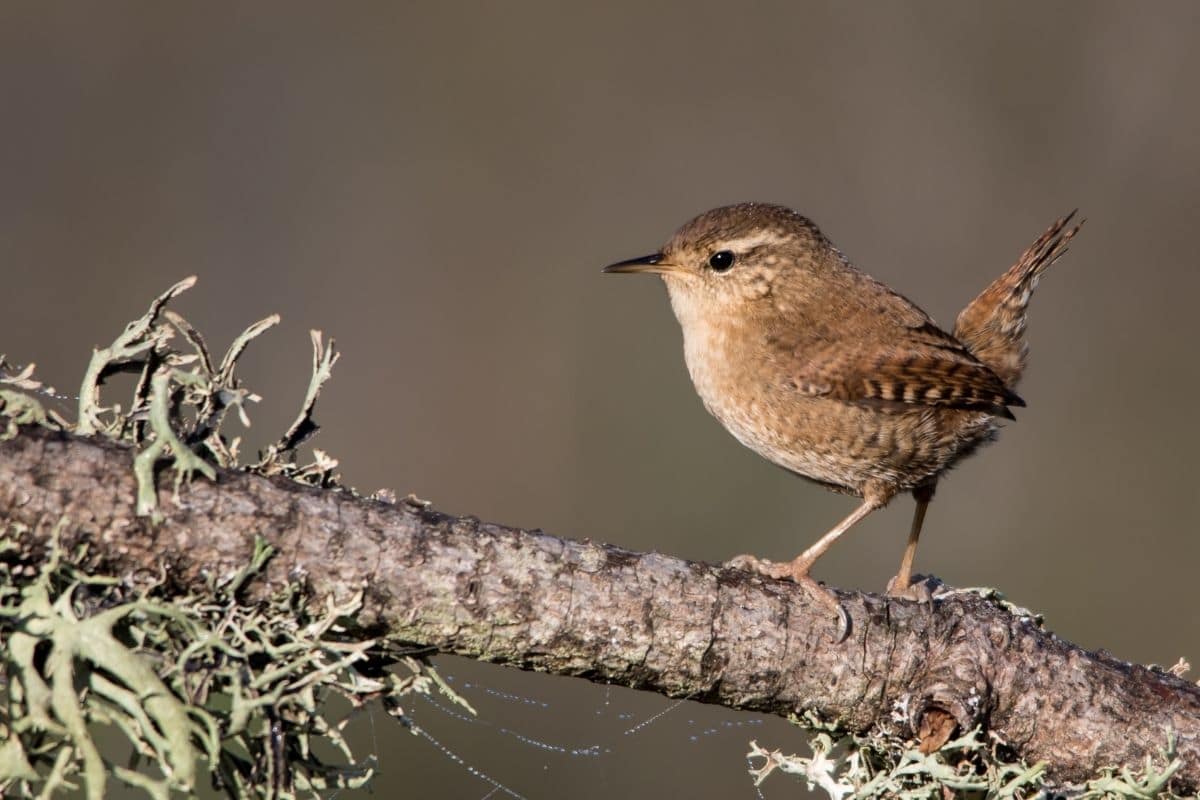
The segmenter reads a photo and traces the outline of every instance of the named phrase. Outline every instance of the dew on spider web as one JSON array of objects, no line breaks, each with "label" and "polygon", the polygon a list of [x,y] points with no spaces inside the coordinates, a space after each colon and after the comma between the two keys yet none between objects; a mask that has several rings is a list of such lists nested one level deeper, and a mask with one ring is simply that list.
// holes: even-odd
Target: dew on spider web
[{"label": "dew on spider web", "polygon": [[[619,687],[598,685],[439,659],[439,670],[450,685],[479,711],[475,717],[440,694],[413,695],[403,705],[417,737],[445,757],[435,760],[454,768],[457,778],[420,755],[421,745],[393,741],[385,745],[398,756],[381,755],[380,762],[396,781],[411,781],[414,769],[434,781],[440,796],[469,797],[471,781],[477,782],[478,797],[654,797],[668,789],[705,794],[712,773],[723,788],[720,796],[764,798],[746,771],[744,756],[751,739],[762,738],[766,719],[681,700],[661,698]],[[771,717],[771,722],[786,730],[787,724]],[[491,670],[485,681],[479,679],[480,670]]]},{"label": "dew on spider web", "polygon": [[575,756],[599,756],[608,750],[602,750],[600,745],[594,744],[576,747],[549,743],[496,724],[491,721],[462,713],[438,701],[435,697],[427,695],[419,695],[420,699],[430,706],[450,717],[466,723],[492,729],[502,735],[511,737],[529,746],[549,752]]},{"label": "dew on spider web", "polygon": [[491,785],[491,789],[484,797],[493,797],[499,792],[516,800],[528,800],[525,796],[520,794],[504,785],[470,763],[446,746],[420,726],[413,724],[412,729],[415,733],[426,740],[436,749],[462,768],[471,776]]},{"label": "dew on spider web", "polygon": [[650,716],[623,732],[626,736],[637,733],[646,727],[657,721],[686,702],[685,700],[677,700],[666,708]]}]

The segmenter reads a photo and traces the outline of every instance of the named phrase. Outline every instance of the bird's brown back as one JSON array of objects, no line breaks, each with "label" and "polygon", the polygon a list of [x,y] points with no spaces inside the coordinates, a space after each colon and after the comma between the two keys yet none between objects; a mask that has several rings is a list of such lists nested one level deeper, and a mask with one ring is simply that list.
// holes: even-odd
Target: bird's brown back
[{"label": "bird's brown back", "polygon": [[992,370],[955,337],[939,328],[929,315],[899,293],[853,267],[823,236],[816,236],[808,246],[814,251],[804,256],[812,264],[792,275],[784,274],[773,283],[774,301],[755,313],[757,320],[749,329],[770,331],[763,344],[778,368],[785,371],[798,393],[895,412],[922,407],[983,411],[1011,418],[1007,405],[1025,405]]}]

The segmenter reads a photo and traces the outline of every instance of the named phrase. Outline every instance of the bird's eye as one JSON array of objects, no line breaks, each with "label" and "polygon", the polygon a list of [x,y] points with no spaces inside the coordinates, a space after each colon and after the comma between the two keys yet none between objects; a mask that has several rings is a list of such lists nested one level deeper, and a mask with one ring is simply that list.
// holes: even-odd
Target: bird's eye
[{"label": "bird's eye", "polygon": [[715,271],[722,272],[728,270],[733,264],[735,260],[734,252],[727,250],[723,250],[715,253],[709,258],[708,263],[711,268]]}]

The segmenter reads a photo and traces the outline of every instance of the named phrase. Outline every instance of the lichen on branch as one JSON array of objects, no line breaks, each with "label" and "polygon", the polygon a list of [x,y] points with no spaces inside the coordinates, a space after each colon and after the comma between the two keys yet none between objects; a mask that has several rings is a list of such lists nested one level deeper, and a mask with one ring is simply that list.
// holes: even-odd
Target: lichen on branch
[{"label": "lichen on branch", "polygon": [[[47,554],[36,559],[22,535],[0,535],[0,661],[7,688],[0,696],[0,793],[50,797],[60,790],[81,787],[89,800],[102,799],[109,775],[160,800],[176,792],[195,792],[201,775],[211,772],[214,785],[233,798],[325,796],[332,790],[365,785],[374,771],[375,756],[356,758],[341,731],[347,719],[330,720],[329,698],[339,696],[356,708],[381,699],[390,713],[403,716],[403,697],[411,691],[430,692],[443,685],[426,665],[377,639],[349,635],[361,598],[312,608],[298,586],[262,602],[246,602],[237,591],[260,571],[272,552],[260,543],[255,559],[236,573],[214,580],[203,592],[175,594],[165,581],[137,587],[87,570],[87,553],[63,551],[56,535]],[[118,763],[103,755],[97,739],[106,728],[110,753],[114,731],[133,752],[132,763]],[[340,758],[333,760],[317,755],[331,746]]]},{"label": "lichen on branch", "polygon": [[[331,720],[328,699],[339,696],[356,709],[375,699],[403,719],[402,697],[411,692],[441,691],[468,708],[424,661],[379,638],[356,633],[354,620],[363,595],[315,606],[301,582],[250,600],[242,590],[258,577],[274,552],[261,538],[243,567],[182,592],[164,572],[149,580],[106,576],[87,547],[66,550],[60,540],[73,521],[63,516],[46,544],[21,524],[0,524],[0,723],[0,793],[47,797],[79,787],[90,800],[103,798],[109,776],[163,800],[175,792],[193,793],[203,772],[212,773],[214,785],[235,798],[322,796],[333,790],[362,786],[373,774],[375,757],[356,758],[341,732],[347,719]],[[174,497],[196,473],[214,481],[218,469],[239,469],[239,439],[227,437],[221,428],[230,409],[249,427],[246,404],[262,399],[244,387],[234,371],[249,342],[280,321],[274,314],[248,327],[215,363],[200,332],[166,304],[195,283],[188,277],[161,295],[108,346],[95,350],[79,392],[79,420],[73,426],[37,398],[63,399],[33,378],[33,365],[9,373],[0,357],[0,413],[8,420],[2,437],[14,438],[24,424],[94,436],[136,447],[137,514],[163,523],[157,483],[167,469],[173,474]],[[248,471],[326,487],[337,484],[336,462],[318,450],[312,465],[297,464],[297,448],[318,429],[312,417],[317,396],[338,357],[334,346],[313,330],[313,377],[295,422]],[[139,377],[127,405],[103,403],[104,380],[119,372],[135,372]],[[113,763],[96,740],[103,728],[116,732],[134,754],[132,764]],[[333,762],[316,754],[331,747],[341,758]],[[171,346],[178,333],[190,353]]]}]

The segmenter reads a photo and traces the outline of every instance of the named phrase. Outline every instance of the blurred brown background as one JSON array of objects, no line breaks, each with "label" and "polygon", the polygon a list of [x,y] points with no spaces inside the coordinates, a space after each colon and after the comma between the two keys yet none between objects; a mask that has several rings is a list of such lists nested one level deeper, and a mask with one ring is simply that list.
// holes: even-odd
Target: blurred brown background
[{"label": "blurred brown background", "polygon": [[[471,4],[3,4],[0,17],[0,350],[65,391],[79,379],[92,346],[106,343],[162,289],[189,273],[202,280],[178,305],[220,349],[249,321],[278,310],[285,323],[253,346],[243,377],[266,397],[247,436],[252,448],[274,438],[294,413],[307,380],[310,326],[334,335],[345,354],[319,407],[320,445],[340,458],[349,484],[417,493],[449,511],[711,561],[746,551],[789,558],[853,506],[762,462],[707,418],[686,377],[677,327],[658,281],[601,277],[601,265],[656,248],[680,222],[713,205],[749,199],[783,202],[811,215],[854,262],[915,300],[945,324],[1059,214],[1079,205],[1090,221],[1068,257],[1045,278],[1032,309],[1033,363],[1020,391],[1030,404],[995,444],[944,481],[929,518],[917,566],[957,585],[998,586],[1068,639],[1142,663],[1200,656],[1196,465],[1197,216],[1200,211],[1200,4],[1180,3],[919,3]],[[484,714],[467,724],[418,701],[413,717],[445,747],[505,785],[501,791],[379,713],[355,723],[359,746],[382,759],[381,796],[478,797],[758,796],[743,769],[747,741],[800,750],[805,738],[783,722],[449,659],[442,662]],[[902,551],[912,501],[904,497],[854,531],[821,562],[817,576],[841,586],[881,588]],[[781,775],[763,786],[762,797],[794,797],[798,787]],[[596,743],[598,756],[559,752]]]}]

